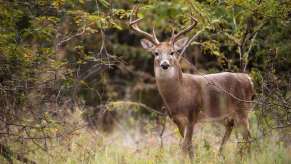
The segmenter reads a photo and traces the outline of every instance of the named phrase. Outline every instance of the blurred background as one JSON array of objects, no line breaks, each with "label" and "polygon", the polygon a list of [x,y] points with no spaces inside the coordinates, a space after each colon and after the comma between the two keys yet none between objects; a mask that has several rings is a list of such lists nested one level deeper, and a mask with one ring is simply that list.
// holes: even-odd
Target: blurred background
[{"label": "blurred background", "polygon": [[184,72],[195,73],[213,73],[225,71],[249,73],[254,80],[257,94],[255,106],[250,118],[255,155],[244,160],[236,157],[236,145],[241,139],[235,134],[226,151],[230,153],[229,157],[220,161],[217,155],[217,145],[222,136],[224,129],[216,125],[200,125],[194,136],[196,148],[196,163],[231,163],[235,162],[250,163],[290,163],[291,131],[290,127],[291,97],[291,2],[287,0],[165,0],[0,0],[0,163],[152,163],[179,163],[180,155],[178,154],[179,136],[176,128],[166,116],[162,108],[163,104],[156,87],[153,72],[153,56],[141,48],[140,41],[141,37],[129,29],[128,23],[133,5],[140,5],[139,17],[145,18],[139,26],[150,33],[154,25],[159,40],[164,41],[170,38],[172,28],[177,32],[190,24],[189,16],[192,14],[199,22],[195,29],[188,33],[188,37],[199,34],[186,51],[181,65]]}]

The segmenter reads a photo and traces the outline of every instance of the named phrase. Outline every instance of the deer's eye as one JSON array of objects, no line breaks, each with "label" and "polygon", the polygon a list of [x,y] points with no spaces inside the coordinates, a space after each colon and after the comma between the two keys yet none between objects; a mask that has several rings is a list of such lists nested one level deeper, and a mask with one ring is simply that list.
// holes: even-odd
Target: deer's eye
[{"label": "deer's eye", "polygon": [[171,52],[170,55],[173,56],[174,54],[174,52]]},{"label": "deer's eye", "polygon": [[157,52],[155,52],[154,55],[157,56],[160,54]]}]

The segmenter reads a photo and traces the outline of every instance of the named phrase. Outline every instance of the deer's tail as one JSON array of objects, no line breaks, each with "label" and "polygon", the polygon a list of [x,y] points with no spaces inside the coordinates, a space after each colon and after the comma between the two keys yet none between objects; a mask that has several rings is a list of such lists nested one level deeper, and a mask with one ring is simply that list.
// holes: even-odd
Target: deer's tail
[{"label": "deer's tail", "polygon": [[247,76],[248,80],[249,80],[251,92],[250,94],[251,98],[251,100],[254,100],[256,96],[256,93],[254,84],[252,79],[248,74]]}]

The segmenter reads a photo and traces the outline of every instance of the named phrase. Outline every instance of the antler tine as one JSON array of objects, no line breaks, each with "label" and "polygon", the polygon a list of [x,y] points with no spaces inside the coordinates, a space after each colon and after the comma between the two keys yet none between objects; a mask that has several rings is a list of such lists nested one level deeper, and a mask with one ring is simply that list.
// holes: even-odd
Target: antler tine
[{"label": "antler tine", "polygon": [[173,27],[171,27],[171,38],[173,38],[175,34],[175,31]]},{"label": "antler tine", "polygon": [[153,43],[157,45],[158,43],[159,45],[159,42],[155,34],[153,29],[153,35],[146,32],[142,30],[138,27],[138,23],[142,20],[144,19],[142,18],[140,18],[135,20],[134,21],[132,16],[133,14],[136,18],[137,16],[137,15],[139,7],[137,6],[135,6],[132,11],[130,18],[129,26],[135,31],[143,35],[148,39],[153,42]]},{"label": "antler tine", "polygon": [[156,43],[160,43],[159,42],[156,36],[155,30],[155,26],[153,26],[152,35],[153,33],[153,39],[154,39]]},{"label": "antler tine", "polygon": [[192,15],[190,16],[192,24],[186,28],[175,35],[174,36],[174,32],[172,32],[172,36],[171,41],[173,43],[182,35],[192,30],[198,23],[198,22]]}]

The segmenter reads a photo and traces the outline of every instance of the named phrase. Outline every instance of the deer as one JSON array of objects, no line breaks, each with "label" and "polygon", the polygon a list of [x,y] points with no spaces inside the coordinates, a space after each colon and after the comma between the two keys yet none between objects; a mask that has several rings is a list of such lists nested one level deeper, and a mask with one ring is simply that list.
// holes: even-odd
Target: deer
[{"label": "deer", "polygon": [[224,145],[228,140],[234,127],[239,128],[244,140],[249,143],[251,136],[249,126],[248,115],[252,108],[252,103],[255,93],[254,86],[251,77],[245,73],[240,73],[224,72],[204,75],[198,74],[183,73],[179,63],[181,58],[179,51],[186,47],[189,38],[183,35],[192,30],[199,22],[191,15],[191,24],[176,34],[173,31],[171,37],[168,41],[160,42],[157,38],[153,27],[152,34],[140,29],[138,24],[144,18],[137,18],[138,7],[134,7],[132,11],[129,22],[129,25],[131,29],[144,37],[140,42],[142,47],[147,51],[153,54],[154,58],[154,72],[157,88],[162,99],[166,107],[168,115],[177,127],[182,139],[181,147],[184,153],[189,155],[190,159],[194,159],[194,154],[192,142],[192,138],[194,127],[197,122],[210,121],[215,121],[221,124],[226,128],[218,151],[221,155]]}]

